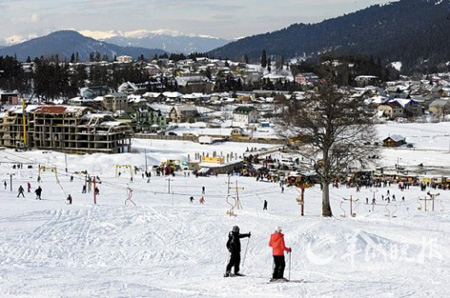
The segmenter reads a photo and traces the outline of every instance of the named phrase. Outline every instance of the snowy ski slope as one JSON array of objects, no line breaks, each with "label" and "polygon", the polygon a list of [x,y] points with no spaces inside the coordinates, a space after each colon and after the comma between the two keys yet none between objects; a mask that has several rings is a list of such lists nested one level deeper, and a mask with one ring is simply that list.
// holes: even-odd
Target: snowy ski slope
[{"label": "snowy ski slope", "polygon": [[[168,156],[181,159],[196,152],[217,150],[242,154],[249,144],[229,144],[203,146],[186,142],[135,141],[135,148],[141,153],[116,155],[68,156],[68,173],[64,173],[65,155],[60,153],[39,151],[17,152],[8,149],[0,152],[0,182],[7,181],[7,190],[0,184],[0,297],[254,297],[449,297],[450,267],[450,191],[440,191],[434,212],[422,210],[425,193],[414,187],[402,192],[396,187],[372,189],[331,188],[331,200],[335,217],[328,219],[320,217],[320,188],[306,189],[305,217],[299,217],[298,190],[287,186],[282,194],[278,183],[256,182],[254,178],[231,176],[232,188],[238,181],[242,210],[236,210],[237,217],[230,217],[225,213],[230,207],[226,201],[228,180],[226,176],[196,178],[179,173],[169,182],[167,177],[152,176],[149,183],[138,174],[131,182],[129,173],[122,171],[121,177],[115,177],[115,164],[145,165],[143,148],[147,148],[149,166]],[[412,163],[427,158],[430,163],[448,165],[450,156],[446,150],[446,137],[434,137],[440,145],[427,147],[426,134],[439,136],[443,126],[430,132],[401,126],[407,139],[417,133],[417,150],[383,150],[386,164],[400,157]],[[290,275],[293,280],[305,279],[304,283],[268,284],[272,268],[271,250],[268,246],[269,237],[277,224],[283,227],[286,243],[293,249]],[[233,225],[239,225],[242,232],[253,232],[250,240],[242,239],[242,271],[247,277],[223,278],[228,255],[225,245],[228,233]],[[25,193],[26,198],[16,198],[18,186],[30,182],[33,190],[37,187],[37,163],[58,166],[60,185],[56,184],[54,173],[47,171],[42,174],[43,201],[35,200],[34,193]],[[73,172],[86,170],[102,179],[97,205],[93,205],[93,193],[81,194],[84,177]],[[357,217],[349,217],[349,205],[341,201],[351,196],[359,200],[354,208]],[[9,162],[33,163],[34,169],[13,169]],[[125,205],[127,185],[133,189],[133,200],[137,205]],[[386,196],[388,188],[398,201],[388,204],[381,201],[381,195]],[[365,205],[365,198],[372,199],[375,190],[377,206]],[[206,187],[205,204],[199,205],[202,185]],[[69,193],[73,196],[73,205],[67,205],[65,199]],[[13,174],[13,192],[9,190],[9,174]],[[268,211],[262,211],[263,199],[268,200]],[[289,260],[287,256],[286,278],[289,271]],[[196,199],[192,205],[189,201],[191,194]],[[74,175],[74,181],[70,183],[69,175]]]}]

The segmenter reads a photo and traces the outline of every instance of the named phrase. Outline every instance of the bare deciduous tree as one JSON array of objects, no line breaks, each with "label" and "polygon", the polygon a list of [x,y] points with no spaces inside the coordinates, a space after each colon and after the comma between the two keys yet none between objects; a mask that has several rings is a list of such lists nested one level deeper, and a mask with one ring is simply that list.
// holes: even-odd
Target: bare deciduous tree
[{"label": "bare deciduous tree", "polygon": [[344,92],[332,87],[323,87],[320,92],[300,101],[293,99],[284,101],[283,107],[284,111],[279,120],[281,135],[287,138],[292,137],[298,138],[302,145],[298,151],[308,162],[313,168],[320,181],[322,189],[322,215],[328,217],[332,216],[329,191],[329,185],[335,178],[340,176],[347,171],[349,166],[364,165],[369,162],[369,156],[377,149],[366,145],[366,144],[374,141],[376,135],[372,120],[372,115],[367,110],[363,101],[351,97]]}]

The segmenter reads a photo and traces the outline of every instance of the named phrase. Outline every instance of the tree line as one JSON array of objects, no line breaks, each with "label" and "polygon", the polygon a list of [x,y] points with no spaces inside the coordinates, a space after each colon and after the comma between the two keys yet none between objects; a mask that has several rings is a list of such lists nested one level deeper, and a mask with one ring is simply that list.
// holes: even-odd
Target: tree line
[{"label": "tree line", "polygon": [[[22,64],[13,56],[0,57],[0,89],[12,91],[17,91],[22,94],[32,94],[43,99],[68,98],[77,96],[80,88],[90,86],[106,86],[114,90],[123,82],[144,83],[154,80],[159,80],[159,89],[155,89],[155,85],[148,84],[147,91],[188,91],[177,85],[175,80],[162,75],[158,78],[150,78],[146,69],[147,61],[143,56],[137,62],[128,64],[108,63],[76,63],[78,54],[74,53],[69,62],[60,60],[57,55],[45,58],[27,59],[27,63]],[[383,67],[380,60],[361,55],[351,55],[345,56],[328,53],[321,56],[318,60],[285,65],[284,57],[268,56],[264,49],[261,56],[261,66],[270,71],[271,59],[275,61],[274,66],[278,71],[284,66],[288,67],[294,76],[299,73],[308,72],[313,72],[320,78],[325,78],[332,68],[335,82],[341,86],[355,86],[354,78],[359,75],[377,75],[381,81],[396,80],[400,73],[391,67]],[[259,89],[279,91],[304,91],[312,86],[301,86],[287,80],[272,80],[265,78],[256,81],[237,76],[232,72],[207,68],[198,73],[214,82],[214,87],[204,91],[225,92],[250,91]],[[196,53],[189,55],[177,54],[154,56],[151,60],[157,60],[161,68],[163,59],[175,61],[187,59],[195,59],[206,56],[200,53]],[[100,55],[94,52],[91,56],[94,62],[104,61]],[[236,69],[226,61],[225,65],[232,70]],[[338,66],[330,66],[333,61],[340,61]],[[176,68],[172,74],[175,78],[177,74]],[[202,87],[194,92],[203,92]]]},{"label": "tree line", "polygon": [[70,63],[66,61],[60,61],[55,57],[46,58],[42,57],[27,61],[32,62],[28,65],[24,65],[18,61],[15,57],[7,56],[5,57],[0,57],[0,89],[12,91],[16,91],[22,94],[28,94],[40,97],[43,99],[68,98],[77,96],[80,88],[88,86],[92,86],[103,85],[115,89],[124,82],[129,81],[137,83],[148,81],[149,79],[146,73],[145,65],[137,63],[123,65],[113,64],[106,65],[98,64],[87,65]]}]

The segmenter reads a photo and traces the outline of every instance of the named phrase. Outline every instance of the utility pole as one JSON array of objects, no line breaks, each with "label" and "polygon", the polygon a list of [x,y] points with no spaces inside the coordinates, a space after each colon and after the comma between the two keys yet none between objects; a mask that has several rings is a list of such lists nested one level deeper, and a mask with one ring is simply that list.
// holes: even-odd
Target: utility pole
[{"label": "utility pole", "polygon": [[147,152],[146,148],[144,149],[145,155],[145,163],[146,173],[148,171],[147,158]]},{"label": "utility pole", "polygon": [[230,181],[231,177],[229,175],[228,177],[227,188],[228,186],[227,192],[228,196],[230,193],[230,186],[232,183]]},{"label": "utility pole", "polygon": [[23,110],[22,112],[23,130],[23,143],[25,149],[27,146],[27,137],[26,132],[27,134],[26,123],[26,103],[24,98],[22,98],[22,106]]},{"label": "utility pole", "polygon": [[351,199],[345,199],[344,197],[344,200],[346,200],[350,201],[350,216],[354,217],[356,214],[354,216],[353,211],[353,202],[356,202],[360,200],[358,199],[354,200],[351,195],[350,198]]},{"label": "utility pole", "polygon": [[170,195],[170,182],[174,180],[169,178],[168,178],[166,179],[168,182],[168,192]]},{"label": "utility pole", "polygon": [[94,195],[93,197],[94,199],[94,203],[96,206],[96,194],[97,196],[96,187],[96,178],[94,175],[93,179],[94,193],[93,191]]},{"label": "utility pole", "polygon": [[[235,189],[236,191],[236,205],[237,209],[243,209],[243,208],[240,202],[238,191],[240,189],[245,189],[242,187],[238,187],[238,182],[236,179],[236,187],[232,188],[231,189]],[[228,188],[230,189],[230,187]]]},{"label": "utility pole", "polygon": [[65,152],[65,171],[67,174],[68,170],[67,155]]},{"label": "utility pole", "polygon": [[371,190],[372,194],[373,192],[373,196],[372,200],[373,198],[372,202],[376,199],[375,196],[376,192],[378,192],[378,190]]},{"label": "utility pole", "polygon": [[435,201],[436,197],[440,195],[440,193],[432,194],[430,192],[426,193],[429,195],[431,200],[432,200],[432,209],[433,213],[435,209]]},{"label": "utility pole", "polygon": [[12,186],[12,176],[15,174],[10,174],[10,191],[12,192],[13,191]]},{"label": "utility pole", "polygon": [[[425,210],[424,209],[425,212],[428,211],[427,208],[427,201],[434,201],[434,200],[433,198],[427,199],[426,197],[422,199],[419,200],[424,201],[424,208]],[[434,209],[434,206],[433,207]]]},{"label": "utility pole", "polygon": [[303,186],[300,187],[301,191],[300,201],[299,203],[301,207],[301,216],[304,216],[304,197],[305,187]]}]

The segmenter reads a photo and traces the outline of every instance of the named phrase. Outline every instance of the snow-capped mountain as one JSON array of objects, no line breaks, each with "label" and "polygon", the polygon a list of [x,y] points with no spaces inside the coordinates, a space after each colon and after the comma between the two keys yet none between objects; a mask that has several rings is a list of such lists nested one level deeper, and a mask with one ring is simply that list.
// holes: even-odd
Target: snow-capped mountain
[{"label": "snow-capped mountain", "polygon": [[33,59],[36,57],[58,55],[60,59],[65,59],[69,60],[73,54],[77,53],[81,61],[87,61],[92,53],[98,52],[102,57],[105,55],[111,59],[115,56],[124,55],[129,55],[136,58],[141,55],[145,57],[151,57],[156,54],[160,55],[166,52],[159,49],[152,49],[140,47],[120,46],[106,42],[93,39],[82,35],[75,31],[63,30],[65,31],[57,31],[45,36],[33,39],[0,49],[0,56],[13,55],[17,57],[19,61],[23,61],[29,57]]},{"label": "snow-capped mountain", "polygon": [[206,52],[222,46],[230,42],[231,41],[212,36],[187,34],[182,32],[164,29],[160,29],[158,30],[112,31],[98,31],[82,30],[78,32],[85,36],[122,46],[128,46],[148,48],[159,48],[171,53],[183,53],[188,54],[194,52]]}]

